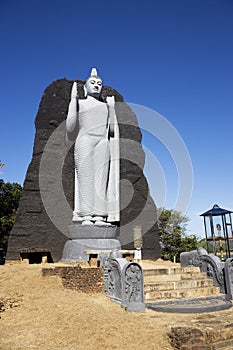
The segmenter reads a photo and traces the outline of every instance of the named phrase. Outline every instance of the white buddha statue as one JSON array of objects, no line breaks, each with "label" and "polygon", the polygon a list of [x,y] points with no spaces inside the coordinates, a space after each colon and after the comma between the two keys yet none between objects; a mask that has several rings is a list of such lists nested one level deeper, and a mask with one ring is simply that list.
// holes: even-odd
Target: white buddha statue
[{"label": "white buddha statue", "polygon": [[74,154],[75,166],[75,204],[74,209],[73,222],[77,222],[83,225],[89,225],[108,226],[115,222],[119,221],[119,132],[115,110],[115,101],[114,96],[108,96],[105,103],[101,101],[102,80],[98,76],[96,69],[93,68],[90,76],[86,81],[84,87],[86,99],[78,99],[77,92],[77,82],[73,84],[70,103],[66,122],[67,136],[71,141],[76,130]]}]

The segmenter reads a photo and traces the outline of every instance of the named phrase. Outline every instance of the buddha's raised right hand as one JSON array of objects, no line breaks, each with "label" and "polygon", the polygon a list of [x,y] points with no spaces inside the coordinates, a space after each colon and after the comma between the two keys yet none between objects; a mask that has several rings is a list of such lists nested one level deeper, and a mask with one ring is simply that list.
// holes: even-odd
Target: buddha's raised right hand
[{"label": "buddha's raised right hand", "polygon": [[74,82],[72,88],[71,95],[71,99],[78,97],[77,96],[77,82]]}]

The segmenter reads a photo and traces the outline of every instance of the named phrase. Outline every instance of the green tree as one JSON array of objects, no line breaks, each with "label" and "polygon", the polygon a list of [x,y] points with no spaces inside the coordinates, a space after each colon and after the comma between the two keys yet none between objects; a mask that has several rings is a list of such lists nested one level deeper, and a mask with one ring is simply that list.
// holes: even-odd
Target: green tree
[{"label": "green tree", "polygon": [[160,239],[161,249],[161,254],[162,258],[173,261],[175,256],[177,263],[180,257],[180,253],[185,251],[189,251],[197,249],[198,241],[197,237],[193,235],[191,236],[186,235],[187,225],[189,218],[184,215],[180,212],[175,210],[170,210],[163,208],[158,208],[158,227]]},{"label": "green tree", "polygon": [[5,183],[3,179],[0,179],[0,246],[6,248],[9,235],[15,221],[16,212],[18,207],[21,193],[22,189],[21,185],[17,183],[11,183],[9,182]]}]

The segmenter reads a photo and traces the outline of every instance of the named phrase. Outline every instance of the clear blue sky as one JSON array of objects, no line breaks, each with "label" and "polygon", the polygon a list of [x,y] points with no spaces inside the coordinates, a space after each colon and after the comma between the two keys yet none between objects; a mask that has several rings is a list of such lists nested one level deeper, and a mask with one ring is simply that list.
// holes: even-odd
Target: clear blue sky
[{"label": "clear blue sky", "polygon": [[[192,160],[194,178],[192,199],[186,213],[190,220],[188,228],[190,234],[202,235],[203,224],[199,214],[209,209],[216,203],[227,209],[233,209],[232,153],[233,105],[233,0],[188,0],[122,1],[112,2],[106,1],[50,0],[31,1],[1,0],[0,5],[1,70],[1,116],[0,159],[5,165],[0,175],[6,181],[23,183],[27,168],[31,159],[34,136],[34,121],[44,89],[53,81],[64,77],[71,79],[86,79],[92,66],[97,67],[105,85],[110,85],[123,94],[125,101],[141,105],[158,112],[171,123],[183,139]],[[166,181],[167,195],[164,205],[168,208],[173,208],[179,190],[175,163],[165,146],[147,132],[143,132],[143,144],[158,160]],[[151,192],[156,202],[160,207],[158,175],[148,161],[145,170],[150,183]]]}]

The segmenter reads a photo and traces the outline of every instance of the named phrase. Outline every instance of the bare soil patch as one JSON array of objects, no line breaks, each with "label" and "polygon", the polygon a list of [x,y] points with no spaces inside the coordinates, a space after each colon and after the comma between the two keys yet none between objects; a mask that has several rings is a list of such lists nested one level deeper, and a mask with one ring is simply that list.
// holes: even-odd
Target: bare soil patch
[{"label": "bare soil patch", "polygon": [[64,288],[59,276],[42,277],[41,271],[43,266],[39,265],[7,264],[0,267],[0,349],[5,350],[32,350],[36,349],[51,350],[76,350],[123,349],[136,350],[140,349],[151,350],[172,350],[167,333],[172,326],[200,326],[202,319],[205,326],[208,319],[217,322],[221,319],[233,317],[231,310],[208,314],[172,314],[155,312],[151,310],[138,313],[125,311],[118,304],[114,303],[103,294],[87,294]]}]

